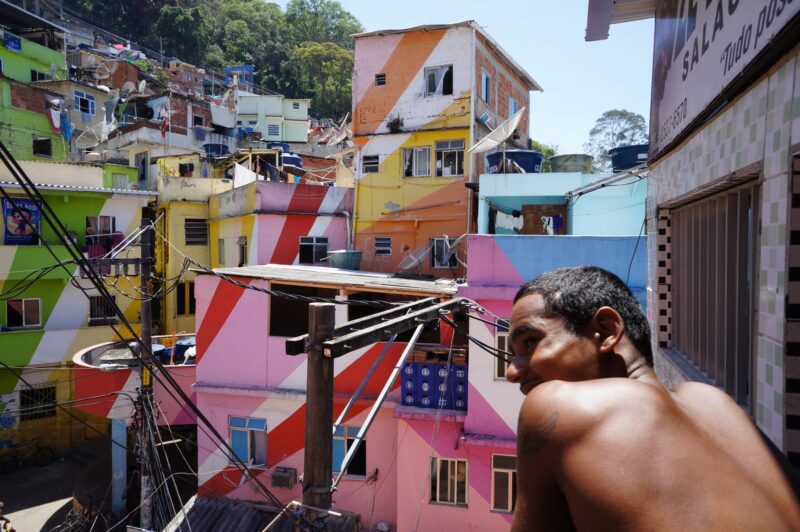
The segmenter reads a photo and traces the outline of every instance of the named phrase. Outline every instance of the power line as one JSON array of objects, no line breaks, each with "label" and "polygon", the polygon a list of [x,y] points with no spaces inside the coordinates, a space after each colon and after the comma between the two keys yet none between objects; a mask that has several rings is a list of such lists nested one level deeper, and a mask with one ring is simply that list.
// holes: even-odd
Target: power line
[{"label": "power line", "polygon": [[396,306],[404,304],[403,302],[395,302],[380,300],[340,300],[328,298],[287,293],[273,290],[252,285],[239,281],[207,267],[188,257],[153,226],[153,229],[158,236],[178,253],[187,260],[205,273],[215,276],[242,289],[251,290],[278,298],[306,302],[318,302],[342,305],[383,307],[390,306]]},{"label": "power line", "polygon": [[[182,402],[190,407],[200,421],[210,429],[219,443],[232,454],[232,460],[235,465],[252,475],[250,468],[233,453],[233,449],[208,419],[190,399],[160,362],[152,356],[151,346],[145,345],[113,298],[92,266],[78,250],[78,246],[73,237],[64,226],[56,214],[2,142],[0,142],[0,162],[4,163],[27,196],[32,200],[41,202],[43,219],[52,227],[70,255],[85,272],[92,283],[130,333],[134,340],[148,356],[149,362],[145,360],[131,345],[130,349],[134,357],[145,367],[155,366],[161,373],[153,372],[153,376],[159,381],[173,398],[177,400],[169,388],[170,386],[181,396]],[[253,477],[259,488],[276,507],[280,507],[280,500],[263,484],[257,478]],[[21,215],[21,211],[14,200],[1,185],[0,192],[16,212]],[[48,251],[56,261],[60,261],[51,246],[42,239],[37,229],[31,226],[34,233],[45,245]],[[125,340],[113,324],[107,324],[121,340]],[[164,385],[162,377],[168,382],[169,386]],[[85,295],[87,291],[81,288]]]}]

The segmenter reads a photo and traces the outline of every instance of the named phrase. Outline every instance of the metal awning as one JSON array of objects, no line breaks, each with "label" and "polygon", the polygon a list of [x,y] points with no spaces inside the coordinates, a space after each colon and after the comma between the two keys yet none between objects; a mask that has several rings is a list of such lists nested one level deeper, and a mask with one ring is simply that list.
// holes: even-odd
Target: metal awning
[{"label": "metal awning", "polygon": [[590,192],[609,186],[617,184],[621,180],[631,177],[647,177],[649,169],[647,164],[641,164],[623,172],[617,173],[584,186],[568,191],[564,195],[568,200]]}]

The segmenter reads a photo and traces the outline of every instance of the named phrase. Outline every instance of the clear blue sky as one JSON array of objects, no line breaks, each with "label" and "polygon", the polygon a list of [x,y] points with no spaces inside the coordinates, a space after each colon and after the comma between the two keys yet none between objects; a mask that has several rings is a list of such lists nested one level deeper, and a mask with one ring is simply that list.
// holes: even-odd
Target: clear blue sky
[{"label": "clear blue sky", "polygon": [[[361,22],[367,31],[430,24],[475,20],[543,87],[544,92],[531,92],[530,131],[532,138],[548,144],[557,144],[561,153],[580,153],[597,118],[606,110],[620,108],[641,113],[649,123],[649,110],[653,37],[653,20],[611,25],[609,40],[586,43],[585,36],[588,0],[483,0],[340,0],[341,4]],[[278,5],[286,6],[286,0],[277,0]]]}]

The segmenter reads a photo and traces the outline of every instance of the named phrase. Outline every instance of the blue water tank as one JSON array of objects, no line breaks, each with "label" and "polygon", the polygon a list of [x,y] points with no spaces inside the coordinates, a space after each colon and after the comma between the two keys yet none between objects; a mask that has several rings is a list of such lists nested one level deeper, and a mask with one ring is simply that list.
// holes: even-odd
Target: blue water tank
[{"label": "blue water tank", "polygon": [[525,170],[526,173],[540,173],[543,160],[544,157],[542,153],[534,150],[528,150],[514,149],[516,150],[497,151],[487,155],[487,159],[490,173],[497,173],[501,161],[505,153],[506,159],[512,160]]},{"label": "blue water tank", "polygon": [[608,151],[608,155],[611,157],[612,169],[613,173],[621,172],[647,162],[649,144],[640,144],[638,145],[622,146],[614,148]]},{"label": "blue water tank", "polygon": [[282,153],[281,156],[281,161],[283,165],[293,166],[297,168],[303,168],[302,158],[294,154]]},{"label": "blue water tank", "polygon": [[270,149],[280,149],[285,153],[289,153],[291,150],[289,144],[281,142],[268,142],[267,144],[267,148]]}]

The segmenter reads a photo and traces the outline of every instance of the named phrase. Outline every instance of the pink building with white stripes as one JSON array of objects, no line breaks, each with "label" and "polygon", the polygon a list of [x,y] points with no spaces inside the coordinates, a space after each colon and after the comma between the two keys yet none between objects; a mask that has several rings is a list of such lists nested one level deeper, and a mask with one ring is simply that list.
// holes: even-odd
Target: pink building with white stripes
[{"label": "pink building with white stripes", "polygon": [[209,197],[209,236],[211,267],[225,267],[264,264],[323,264],[329,250],[348,248],[354,189],[319,185],[266,181],[258,181]]},{"label": "pink building with white stripes", "polygon": [[[349,467],[333,497],[335,508],[360,514],[362,529],[373,530],[383,521],[396,530],[485,530],[509,527],[515,487],[515,419],[522,397],[513,385],[494,383],[490,354],[469,352],[465,337],[435,323],[426,328],[366,436],[366,442]],[[286,356],[285,339],[307,332],[307,304],[241,288],[212,275],[198,275],[196,282],[197,312],[197,379],[194,386],[199,407],[242,458],[251,463],[259,479],[284,502],[301,499],[306,399],[306,355]],[[451,299],[460,288],[455,283],[395,278],[388,275],[317,267],[269,265],[215,270],[257,288],[342,300],[407,301],[428,297]],[[199,495],[258,501],[263,497],[217,445],[198,430]],[[341,461],[406,344],[399,341],[392,344],[334,438],[333,471],[339,472]],[[335,359],[334,416],[339,414],[386,344],[377,343]],[[381,310],[373,307],[338,305],[337,324]],[[471,367],[475,363],[486,367],[489,391],[474,387]],[[470,327],[463,319],[459,326]]]}]

